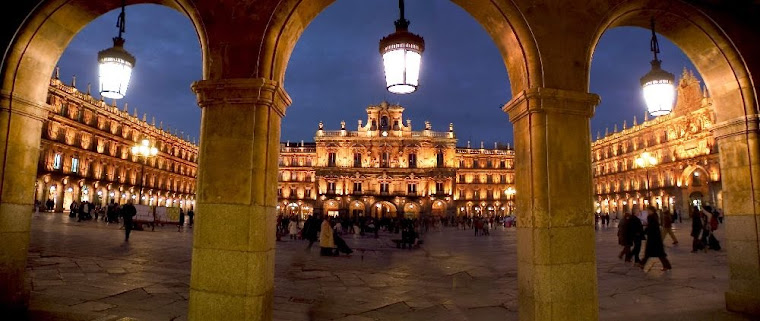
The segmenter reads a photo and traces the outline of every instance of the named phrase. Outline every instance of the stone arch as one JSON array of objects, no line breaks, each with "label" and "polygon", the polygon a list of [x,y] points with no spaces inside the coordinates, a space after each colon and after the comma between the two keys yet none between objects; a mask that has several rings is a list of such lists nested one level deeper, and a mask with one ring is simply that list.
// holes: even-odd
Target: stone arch
[{"label": "stone arch", "polygon": [[[37,106],[44,106],[47,94],[50,76],[59,58],[69,43],[82,28],[98,17],[121,6],[121,1],[115,0],[92,1],[82,0],[50,0],[41,4],[25,20],[17,32],[12,44],[4,58],[1,72],[2,90],[12,97],[16,97]],[[150,3],[162,5],[176,10],[187,16],[195,27],[199,39],[201,50],[205,50],[207,41],[198,12],[192,1],[182,0],[133,0],[126,3],[130,5]],[[9,103],[9,109],[27,108],[30,106],[15,106],[13,99]],[[111,43],[103,43],[105,49]],[[207,57],[204,51],[202,57]]]},{"label": "stone arch", "polygon": [[587,66],[587,89],[589,82],[591,58],[601,37],[606,30],[622,26],[631,26],[649,28],[650,20],[654,15],[657,22],[657,33],[667,38],[679,47],[694,64],[703,79],[714,102],[717,123],[749,115],[757,114],[757,98],[753,88],[748,67],[744,64],[744,59],[730,38],[716,22],[697,8],[684,2],[676,1],[665,2],[645,0],[624,2],[612,8],[600,24],[596,35],[589,48]]},{"label": "stone arch", "polygon": [[411,202],[406,202],[403,207],[404,215],[405,218],[419,218],[420,214],[422,210],[422,206],[418,203],[409,201]]},{"label": "stone arch", "polygon": [[[514,2],[506,1],[479,2],[463,0],[451,0],[470,14],[485,30],[491,37],[502,55],[507,71],[513,94],[532,87],[543,86],[543,75],[539,53],[532,31],[522,13]],[[278,4],[272,19],[268,24],[264,39],[271,39],[262,45],[256,72],[258,77],[271,79],[281,84],[284,82],[285,73],[290,56],[299,38],[310,22],[335,0],[316,0],[307,2],[303,1],[282,1]]]},{"label": "stone arch", "polygon": [[396,206],[392,203],[388,201],[379,201],[374,204],[370,210],[371,216],[376,218],[387,217],[393,218],[397,216],[397,210]]}]

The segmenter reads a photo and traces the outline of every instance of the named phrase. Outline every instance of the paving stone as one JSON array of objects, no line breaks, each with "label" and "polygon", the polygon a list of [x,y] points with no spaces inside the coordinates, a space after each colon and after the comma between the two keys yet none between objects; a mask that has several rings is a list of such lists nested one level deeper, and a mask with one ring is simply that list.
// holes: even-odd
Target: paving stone
[{"label": "paving stone", "polygon": [[[517,275],[515,230],[496,229],[487,237],[474,237],[471,230],[444,229],[440,232],[428,232],[422,249],[408,250],[396,249],[389,240],[399,236],[380,232],[380,238],[347,237],[347,242],[356,249],[351,257],[320,257],[317,248],[304,252],[307,242],[289,240],[277,243],[275,267],[274,320],[330,320],[353,321],[384,320],[517,320]],[[128,243],[123,242],[123,229],[100,222],[85,222],[68,225],[68,217],[50,213],[40,213],[50,219],[33,221],[27,273],[32,288],[30,309],[34,320],[185,320],[189,293],[192,233],[178,233],[173,228],[157,228],[155,232],[134,231]],[[614,228],[597,230],[597,266],[600,320],[716,320],[720,321],[749,320],[743,316],[726,312],[724,294],[729,285],[726,252],[690,253],[687,222],[675,232],[683,244],[666,247],[674,269],[664,273],[659,270],[659,261],[648,273],[616,258],[620,250]],[[723,241],[722,229],[716,235]]]}]

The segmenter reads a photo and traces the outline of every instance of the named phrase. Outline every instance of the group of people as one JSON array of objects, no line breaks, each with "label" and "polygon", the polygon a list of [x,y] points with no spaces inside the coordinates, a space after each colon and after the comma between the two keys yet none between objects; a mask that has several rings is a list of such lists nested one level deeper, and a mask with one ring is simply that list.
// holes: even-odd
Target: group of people
[{"label": "group of people", "polygon": [[610,217],[609,213],[603,213],[605,214],[597,213],[595,215],[595,228],[598,228],[599,226],[604,227],[609,227],[610,221]]},{"label": "group of people", "polygon": [[341,252],[350,255],[353,251],[339,234],[334,232],[335,226],[339,222],[332,220],[329,216],[325,216],[322,218],[320,224],[320,218],[311,215],[304,223],[303,229],[300,232],[303,239],[310,241],[306,249],[310,249],[317,240],[319,240],[320,249],[320,255],[325,256],[339,256]]},{"label": "group of people", "polygon": [[717,230],[722,220],[722,213],[718,210],[710,206],[703,206],[701,210],[696,206],[692,208],[691,216],[692,224],[691,235],[693,239],[692,246],[692,252],[697,252],[701,250],[707,251],[708,249],[715,250],[720,250],[721,248],[719,241],[715,238],[714,231]]},{"label": "group of people", "polygon": [[[657,257],[661,262],[663,271],[672,270],[671,264],[667,257],[664,246],[664,239],[666,235],[670,235],[673,239],[673,244],[678,244],[677,240],[672,232],[672,215],[668,209],[663,209],[660,214],[653,206],[649,206],[635,215],[626,212],[618,227],[618,239],[619,243],[623,248],[618,257],[626,262],[631,262],[632,258],[635,265],[643,269],[650,257]],[[646,240],[645,250],[643,259],[639,257],[643,239]]]},{"label": "group of people", "polygon": [[[672,268],[664,248],[664,241],[669,236],[672,240],[673,246],[679,243],[673,230],[672,224],[679,218],[676,213],[672,213],[666,208],[658,212],[653,206],[649,206],[635,215],[626,212],[618,227],[618,241],[623,248],[618,257],[626,262],[633,260],[634,264],[643,268],[649,258],[654,257],[659,258],[662,264],[662,270],[666,271]],[[709,249],[716,250],[721,250],[719,241],[715,238],[714,231],[718,229],[720,222],[721,215],[720,211],[706,204],[701,208],[694,206],[691,212],[692,227],[690,235],[693,237],[692,252]],[[639,258],[642,242],[646,239],[644,258]]]}]

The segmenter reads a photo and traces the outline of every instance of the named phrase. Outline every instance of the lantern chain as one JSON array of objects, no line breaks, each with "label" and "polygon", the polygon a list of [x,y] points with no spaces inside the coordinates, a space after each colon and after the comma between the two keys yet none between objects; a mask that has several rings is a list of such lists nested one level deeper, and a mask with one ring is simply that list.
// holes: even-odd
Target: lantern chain
[{"label": "lantern chain", "polygon": [[122,0],[122,3],[121,12],[118,17],[116,26],[119,28],[119,33],[118,38],[121,39],[122,35],[125,31],[125,10],[126,0]]},{"label": "lantern chain", "polygon": [[656,36],[655,29],[655,23],[654,18],[651,18],[651,27],[652,37],[650,41],[650,50],[653,52],[654,56],[654,61],[658,61],[658,59],[657,54],[660,53],[659,44]]}]

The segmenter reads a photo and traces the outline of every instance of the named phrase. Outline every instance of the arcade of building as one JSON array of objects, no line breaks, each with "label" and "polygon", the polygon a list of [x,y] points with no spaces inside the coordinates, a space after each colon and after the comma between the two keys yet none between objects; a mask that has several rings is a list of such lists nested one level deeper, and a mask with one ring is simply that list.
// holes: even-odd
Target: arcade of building
[{"label": "arcade of building", "polygon": [[[517,300],[520,320],[595,320],[599,319],[598,272],[592,196],[604,187],[604,200],[631,203],[639,200],[641,177],[656,177],[651,190],[644,183],[645,191],[683,206],[694,192],[672,192],[673,186],[691,188],[720,181],[720,190],[701,190],[724,209],[728,276],[725,298],[726,310],[760,316],[760,143],[760,120],[757,95],[760,82],[760,4],[753,1],[605,0],[579,6],[579,1],[496,0],[476,1],[453,0],[484,28],[501,54],[509,81],[511,100],[502,106],[514,128],[514,183],[517,218]],[[39,169],[41,139],[52,108],[48,102],[50,78],[60,57],[77,33],[97,17],[127,4],[150,3],[168,6],[187,16],[194,26],[202,55],[203,73],[191,87],[202,110],[197,181],[166,174],[161,192],[194,194],[198,216],[194,226],[187,320],[231,319],[238,320],[272,320],[275,291],[276,214],[281,122],[292,101],[286,90],[289,58],[308,25],[334,0],[146,0],[138,1],[96,0],[40,0],[14,2],[0,10],[5,27],[0,34],[3,56],[0,66],[0,137],[3,154],[0,169],[0,310],[25,311],[30,305],[30,286],[25,282],[34,196],[45,198],[45,186],[33,188]],[[714,115],[708,127],[704,120],[679,129],[681,116],[672,116],[674,131],[654,126],[671,118],[636,124],[650,142],[618,140],[615,135],[599,140],[599,147],[609,141],[614,149],[593,149],[589,123],[601,98],[590,91],[592,60],[602,35],[618,26],[649,27],[656,18],[658,34],[671,40],[692,61],[705,83]],[[669,171],[633,170],[628,160],[640,152],[642,143],[655,161],[666,165],[681,162]],[[172,146],[172,161],[193,172],[186,153],[196,151],[188,144],[183,158],[180,146]],[[689,145],[707,127],[712,135],[701,147],[676,146],[669,143],[677,137]],[[137,169],[135,161],[119,163],[125,174],[110,178],[111,190],[118,190],[121,179]],[[610,165],[619,173],[616,180],[594,185],[593,172],[610,174]],[[389,163],[409,156],[388,153],[388,176],[398,180],[402,178]],[[720,171],[710,163],[709,148],[719,148]],[[369,190],[376,174],[362,168],[358,176],[365,175]],[[417,194],[439,191],[419,181]],[[337,198],[339,177],[324,177],[325,191],[333,179]],[[64,172],[72,178],[66,184],[78,186],[81,177]],[[334,162],[352,162],[352,157],[337,157]],[[452,201],[459,185],[450,184]],[[132,187],[134,181],[125,180],[122,190]],[[680,162],[691,155],[702,160]],[[161,146],[160,160],[169,149]],[[418,162],[432,158],[419,154]],[[315,167],[314,184],[321,173]],[[164,140],[157,130],[153,139]]]},{"label": "arcade of building", "polygon": [[[423,131],[413,131],[410,119],[403,121],[403,107],[385,102],[368,108],[366,124],[360,119],[356,131],[347,130],[345,122],[341,122],[341,130],[326,130],[320,121],[313,142],[281,143],[278,183],[278,214],[304,217],[316,213],[345,216],[402,217],[437,216],[489,216],[510,215],[515,212],[514,151],[507,146],[471,148],[470,144],[458,147],[452,123],[447,132],[435,132],[427,121]],[[57,76],[51,79],[49,94],[50,110],[43,134],[35,199],[43,203],[49,199],[54,201],[56,211],[66,210],[72,201],[88,201],[99,204],[137,199],[141,161],[129,152],[129,148],[145,137],[159,148],[160,154],[146,163],[141,204],[192,208],[194,204],[198,145],[146,121],[128,113],[126,106],[122,111],[78,90],[74,84],[66,85]],[[721,196],[718,150],[710,130],[714,120],[711,101],[692,73],[684,70],[678,88],[677,103],[672,114],[638,122],[634,119],[630,129],[624,121],[622,131],[607,132],[592,143],[592,151],[596,212],[619,217],[624,213],[651,204],[659,208],[668,207],[682,212],[692,206],[715,204],[720,208]],[[659,162],[652,168],[637,167],[634,160],[644,152],[650,152]]]},{"label": "arcade of building", "polygon": [[[35,183],[35,200],[43,204],[52,199],[55,212],[67,211],[72,202],[88,201],[96,205],[104,205],[112,202],[123,204],[132,199],[134,203],[158,206],[182,207],[187,210],[195,206],[195,181],[197,165],[198,146],[166,130],[155,126],[155,118],[150,125],[144,116],[140,121],[135,108],[134,115],[130,115],[125,104],[124,110],[119,110],[115,104],[110,106],[103,101],[94,99],[88,92],[79,92],[74,81],[70,86],[58,79],[57,72],[50,82],[48,101],[50,107],[42,133],[37,179]],[[158,155],[141,160],[130,152],[131,147],[144,139],[148,139],[159,149]],[[143,183],[143,194],[138,198],[141,179]]]}]

